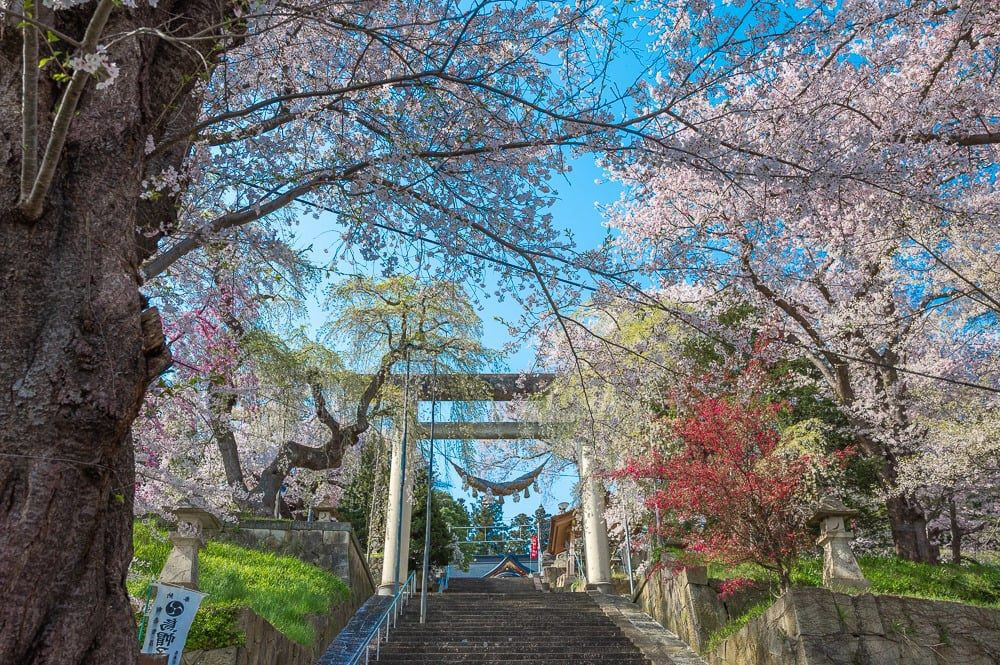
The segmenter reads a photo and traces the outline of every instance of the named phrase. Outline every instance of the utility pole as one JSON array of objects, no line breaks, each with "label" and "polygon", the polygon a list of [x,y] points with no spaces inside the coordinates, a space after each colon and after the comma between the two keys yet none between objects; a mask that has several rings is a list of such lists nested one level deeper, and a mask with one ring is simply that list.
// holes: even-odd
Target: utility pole
[{"label": "utility pole", "polygon": [[631,552],[631,542],[629,522],[627,513],[627,509],[623,508],[625,536],[626,558],[626,562],[629,579],[630,595],[634,595],[634,585]]},{"label": "utility pole", "polygon": [[426,620],[427,600],[429,577],[429,564],[431,541],[431,529],[433,481],[434,447],[434,437],[436,402],[436,356],[433,362],[433,371],[431,388],[432,396],[432,408],[429,441],[427,481],[427,492],[425,514],[425,539],[423,559],[420,612],[420,623],[424,624]]}]

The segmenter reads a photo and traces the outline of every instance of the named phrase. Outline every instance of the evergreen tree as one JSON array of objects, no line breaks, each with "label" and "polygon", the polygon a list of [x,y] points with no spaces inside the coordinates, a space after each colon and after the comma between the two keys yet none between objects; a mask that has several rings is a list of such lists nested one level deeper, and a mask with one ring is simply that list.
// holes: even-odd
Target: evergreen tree
[{"label": "evergreen tree", "polygon": [[545,511],[544,507],[540,505],[534,513],[534,516],[536,523],[540,522],[540,536],[539,549],[544,550],[548,545],[550,538],[551,523],[550,520],[552,516]]},{"label": "evergreen tree", "polygon": [[[337,515],[340,520],[350,523],[363,549],[369,551],[370,524],[373,496],[377,487],[384,496],[389,480],[389,466],[383,458],[381,461],[383,440],[372,438],[361,449],[361,457],[357,472],[346,488],[337,506]],[[378,501],[383,497],[376,497],[376,510],[384,510],[384,501]],[[378,550],[384,543],[372,542],[372,548]],[[375,535],[376,541],[384,534],[380,532]]]},{"label": "evergreen tree", "polygon": [[524,513],[520,513],[512,519],[509,535],[511,542],[508,551],[526,556],[530,555],[530,540],[532,536],[536,534],[536,519]]}]

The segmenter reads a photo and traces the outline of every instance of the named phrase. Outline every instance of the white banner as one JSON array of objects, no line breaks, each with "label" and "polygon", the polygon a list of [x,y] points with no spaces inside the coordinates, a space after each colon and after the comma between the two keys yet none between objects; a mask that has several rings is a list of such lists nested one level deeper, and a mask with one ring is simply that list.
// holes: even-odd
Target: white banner
[{"label": "white banner", "polygon": [[180,587],[155,582],[155,600],[150,608],[142,650],[145,654],[167,654],[167,665],[180,665],[180,660],[190,627],[202,600],[206,594]]}]

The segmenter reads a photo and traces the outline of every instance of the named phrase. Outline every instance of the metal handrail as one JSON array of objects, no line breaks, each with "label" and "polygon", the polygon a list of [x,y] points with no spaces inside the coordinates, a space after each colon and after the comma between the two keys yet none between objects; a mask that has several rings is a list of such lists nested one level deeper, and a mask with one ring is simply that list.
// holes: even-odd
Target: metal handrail
[{"label": "metal handrail", "polygon": [[346,661],[346,665],[356,665],[362,662],[369,663],[371,646],[374,639],[375,645],[375,660],[380,660],[380,646],[382,641],[384,625],[384,640],[388,642],[390,626],[394,628],[403,609],[409,601],[410,597],[415,594],[415,570],[408,577],[405,583],[398,589],[391,602],[368,635],[358,647],[353,656]]}]

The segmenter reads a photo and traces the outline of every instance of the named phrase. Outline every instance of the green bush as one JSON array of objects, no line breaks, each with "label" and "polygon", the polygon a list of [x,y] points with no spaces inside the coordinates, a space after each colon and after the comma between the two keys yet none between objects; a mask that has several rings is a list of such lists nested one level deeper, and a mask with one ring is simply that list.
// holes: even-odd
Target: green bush
[{"label": "green bush", "polygon": [[[328,612],[334,603],[345,601],[349,596],[349,588],[341,579],[329,572],[293,557],[282,556],[232,544],[210,541],[199,555],[200,590],[208,594],[196,616],[188,642],[189,648],[217,648],[243,643],[244,637],[238,623],[239,608],[249,607],[290,639],[302,645],[311,645],[316,635],[308,616]],[[171,548],[166,533],[147,522],[135,522],[133,542],[134,556],[129,572],[128,591],[135,597],[145,599],[148,586],[160,573]]]}]

